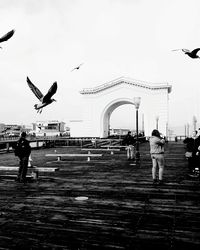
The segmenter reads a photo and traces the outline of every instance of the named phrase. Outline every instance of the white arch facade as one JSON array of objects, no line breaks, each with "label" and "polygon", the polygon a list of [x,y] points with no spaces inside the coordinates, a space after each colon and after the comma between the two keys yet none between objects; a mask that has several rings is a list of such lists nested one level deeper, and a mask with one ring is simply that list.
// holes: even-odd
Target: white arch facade
[{"label": "white arch facade", "polygon": [[139,109],[139,120],[143,113],[145,135],[150,137],[152,130],[156,128],[156,117],[159,117],[159,131],[165,135],[167,135],[168,120],[169,116],[168,111],[168,96],[171,91],[171,85],[165,83],[153,84],[122,77],[102,85],[96,86],[98,87],[84,89],[80,92],[82,96],[81,109],[82,107],[82,117],[78,120],[70,122],[70,132],[72,137],[94,137],[107,138],[109,131],[109,123],[112,112],[120,106],[126,104],[130,104],[134,105],[134,97],[140,97],[141,101]]}]

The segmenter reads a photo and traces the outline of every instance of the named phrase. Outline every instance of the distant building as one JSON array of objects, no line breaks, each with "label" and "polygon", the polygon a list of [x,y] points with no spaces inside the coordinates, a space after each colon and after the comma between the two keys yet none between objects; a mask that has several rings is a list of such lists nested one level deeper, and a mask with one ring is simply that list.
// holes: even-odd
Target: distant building
[{"label": "distant building", "polygon": [[14,136],[19,136],[22,130],[22,126],[21,125],[13,124],[3,124],[1,132],[3,132],[5,136],[12,136],[16,137]]},{"label": "distant building", "polygon": [[33,131],[32,129],[31,133],[35,133],[36,136],[57,136],[62,135],[65,131],[65,124],[66,123],[55,120],[50,120],[52,121],[38,121],[35,123],[33,123]]},{"label": "distant building", "polygon": [[110,128],[110,136],[115,135],[120,135],[118,136],[123,135],[125,135],[129,132],[127,131],[130,131],[130,129],[125,129],[119,128],[121,129],[116,128],[112,128],[111,130]]},{"label": "distant building", "polygon": [[0,124],[0,132],[4,131],[5,124],[1,123]]}]

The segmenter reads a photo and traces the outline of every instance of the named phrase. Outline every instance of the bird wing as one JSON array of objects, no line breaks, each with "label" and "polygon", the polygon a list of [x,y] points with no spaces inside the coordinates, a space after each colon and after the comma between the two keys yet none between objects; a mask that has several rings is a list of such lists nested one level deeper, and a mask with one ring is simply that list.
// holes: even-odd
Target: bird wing
[{"label": "bird wing", "polygon": [[83,63],[82,63],[80,64],[76,67],[71,70],[72,71],[76,69],[79,69],[81,65],[82,67]]},{"label": "bird wing", "polygon": [[195,48],[197,49],[194,49],[191,53],[194,55],[198,54],[197,53],[200,49],[200,48]]},{"label": "bird wing", "polygon": [[37,98],[41,101],[41,100],[43,97],[43,95],[39,89],[32,83],[28,77],[27,78],[27,82],[30,88]]},{"label": "bird wing", "polygon": [[183,52],[186,52],[190,53],[191,51],[187,49],[182,49]]},{"label": "bird wing", "polygon": [[16,30],[12,30],[10,31],[0,38],[0,43],[6,41],[12,37],[15,31]]},{"label": "bird wing", "polygon": [[78,67],[78,68],[84,64],[82,62]]},{"label": "bird wing", "polygon": [[54,82],[51,87],[47,93],[43,98],[43,102],[45,102],[50,99],[51,99],[52,96],[56,93],[57,89],[57,82]]},{"label": "bird wing", "polygon": [[174,49],[171,51],[176,51],[181,50],[183,49]]}]

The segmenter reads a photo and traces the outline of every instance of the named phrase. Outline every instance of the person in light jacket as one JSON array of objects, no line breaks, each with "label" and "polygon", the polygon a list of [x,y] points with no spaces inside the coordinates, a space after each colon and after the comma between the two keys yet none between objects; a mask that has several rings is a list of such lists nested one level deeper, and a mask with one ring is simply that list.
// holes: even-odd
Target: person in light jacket
[{"label": "person in light jacket", "polygon": [[156,177],[157,165],[159,169],[158,174],[158,185],[163,184],[164,163],[164,147],[165,141],[162,137],[161,139],[160,132],[156,129],[155,128],[152,132],[152,135],[149,140],[150,146],[150,151],[152,162],[152,173],[153,183],[154,185],[157,184],[157,179]]}]

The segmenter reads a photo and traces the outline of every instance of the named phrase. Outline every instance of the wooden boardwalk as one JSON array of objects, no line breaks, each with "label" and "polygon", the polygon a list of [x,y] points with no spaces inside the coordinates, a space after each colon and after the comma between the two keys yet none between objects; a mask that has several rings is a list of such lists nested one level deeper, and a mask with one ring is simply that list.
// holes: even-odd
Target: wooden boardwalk
[{"label": "wooden boardwalk", "polygon": [[[187,163],[184,157],[184,147],[182,143],[170,142],[166,147],[165,185],[158,187],[153,187],[151,177],[151,162],[148,143],[140,144],[141,160],[140,166],[133,165],[127,160],[125,150],[113,155],[105,154],[100,158],[95,158],[88,162],[79,158],[67,159],[61,162],[51,162],[45,154],[54,153],[54,149],[32,150],[33,165],[40,167],[59,167],[59,171],[40,174],[38,181],[26,184],[16,183],[11,175],[16,174],[0,170],[0,249],[55,249],[83,250],[126,249],[130,250],[155,249],[163,250],[168,249],[199,249],[200,245],[200,184],[197,178],[190,179],[187,175]],[[0,165],[16,166],[17,158],[11,153],[0,155]],[[81,148],[55,148],[60,153],[81,153]],[[80,201],[75,200],[79,196],[87,196],[88,200]]]}]

